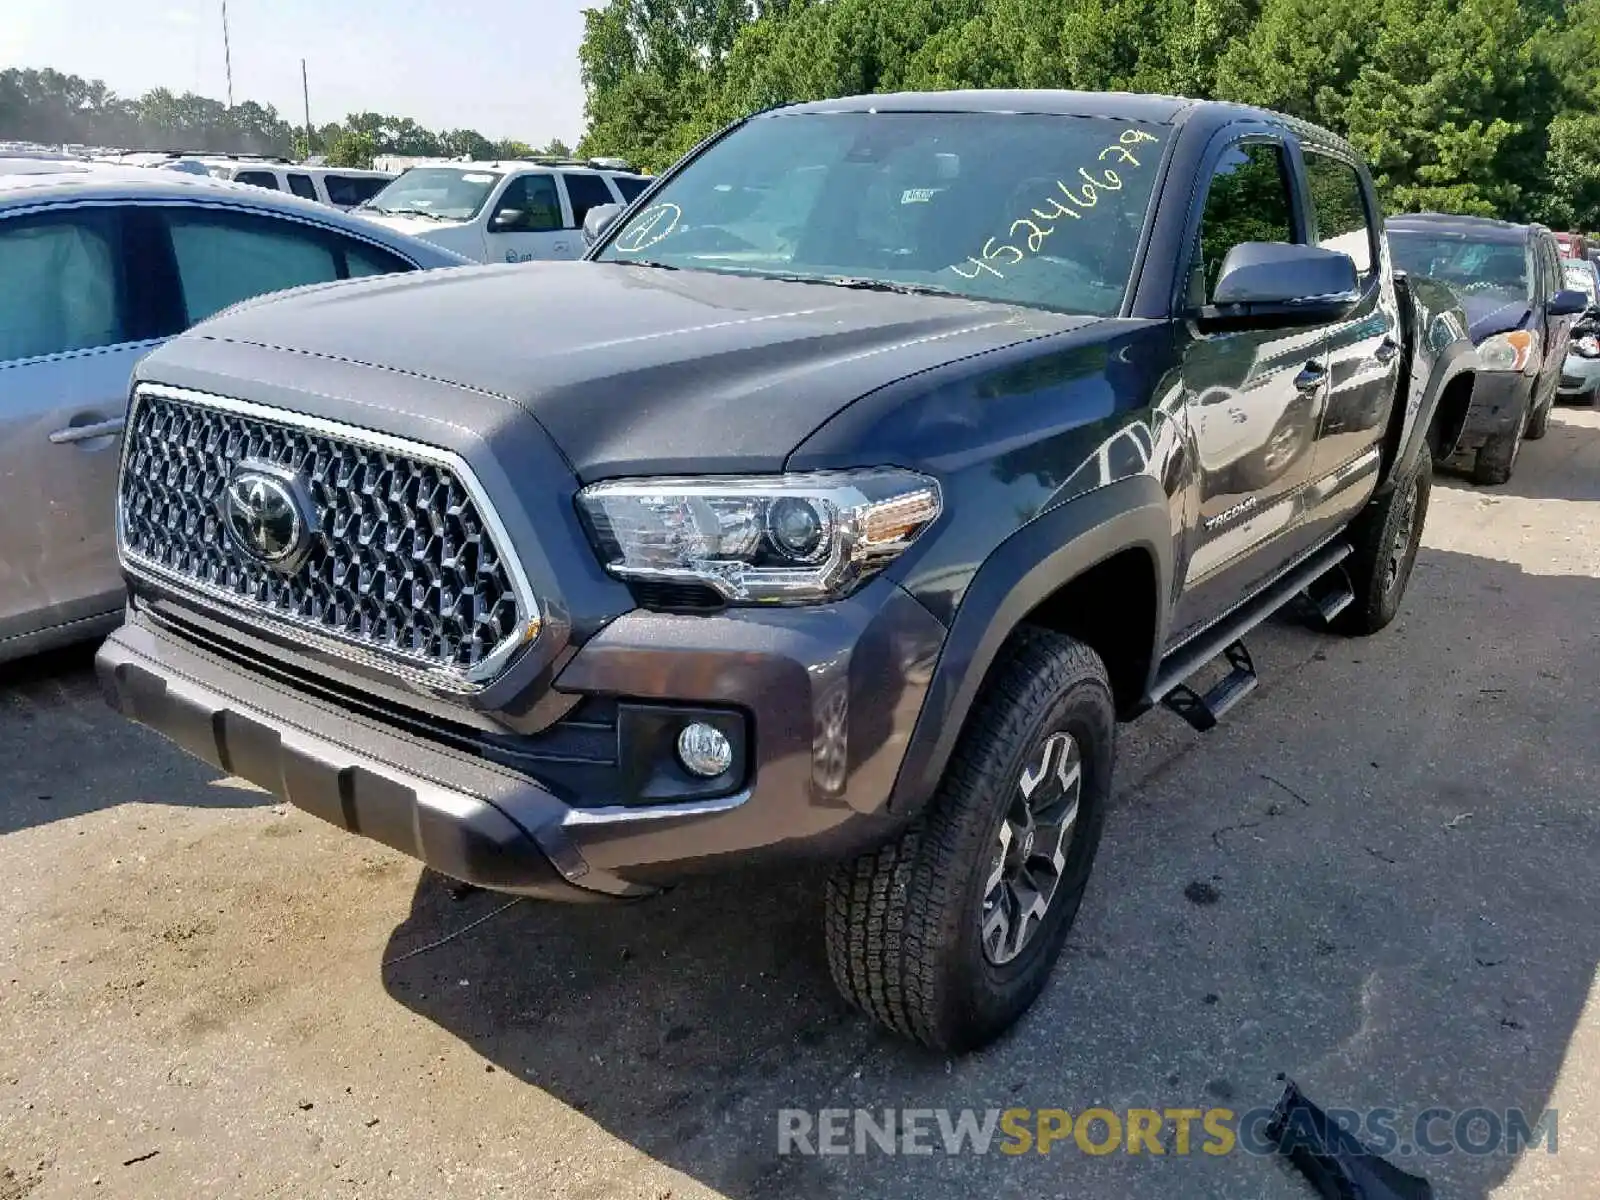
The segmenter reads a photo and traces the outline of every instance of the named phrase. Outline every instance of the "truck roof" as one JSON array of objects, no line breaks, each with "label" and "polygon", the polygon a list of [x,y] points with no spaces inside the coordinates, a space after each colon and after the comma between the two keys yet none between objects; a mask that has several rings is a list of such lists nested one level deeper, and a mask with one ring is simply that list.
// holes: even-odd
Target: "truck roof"
[{"label": "truck roof", "polygon": [[780,106],[758,115],[772,117],[809,113],[894,112],[1028,114],[1107,118],[1170,125],[1200,125],[1216,128],[1241,120],[1280,125],[1300,137],[1341,151],[1360,160],[1360,156],[1346,140],[1328,130],[1287,115],[1247,105],[1156,94],[1039,89],[972,89],[932,92],[910,92],[846,97]]},{"label": "truck roof", "polygon": [[1516,242],[1524,241],[1535,227],[1492,218],[1442,213],[1400,214],[1387,219],[1385,225],[1387,230],[1402,232],[1449,232],[1485,241]]}]

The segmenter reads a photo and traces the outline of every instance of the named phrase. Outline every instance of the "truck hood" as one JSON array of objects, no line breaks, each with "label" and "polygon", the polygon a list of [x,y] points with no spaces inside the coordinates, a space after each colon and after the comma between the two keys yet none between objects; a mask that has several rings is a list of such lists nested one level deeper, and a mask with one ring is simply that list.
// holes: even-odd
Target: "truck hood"
[{"label": "truck hood", "polygon": [[[781,470],[789,452],[843,407],[888,383],[957,359],[1079,327],[1097,320],[977,301],[896,294],[701,272],[574,262],[497,266],[391,276],[268,297],[229,310],[177,340],[247,343],[433,379],[508,400],[538,419],[583,482],[617,475]],[[159,379],[159,357],[141,375]]]}]

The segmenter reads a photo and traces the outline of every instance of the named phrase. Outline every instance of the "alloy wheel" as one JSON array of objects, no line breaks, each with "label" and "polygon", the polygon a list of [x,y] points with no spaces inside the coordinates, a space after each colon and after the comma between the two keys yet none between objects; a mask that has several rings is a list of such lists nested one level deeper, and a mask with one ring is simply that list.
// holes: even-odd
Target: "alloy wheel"
[{"label": "alloy wheel", "polygon": [[981,940],[986,959],[997,966],[1009,963],[1023,951],[1044,921],[1064,875],[1082,793],[1082,755],[1076,740],[1067,732],[1054,732],[1044,739],[1030,763],[1022,770],[999,828],[997,843],[985,887],[981,918]]}]

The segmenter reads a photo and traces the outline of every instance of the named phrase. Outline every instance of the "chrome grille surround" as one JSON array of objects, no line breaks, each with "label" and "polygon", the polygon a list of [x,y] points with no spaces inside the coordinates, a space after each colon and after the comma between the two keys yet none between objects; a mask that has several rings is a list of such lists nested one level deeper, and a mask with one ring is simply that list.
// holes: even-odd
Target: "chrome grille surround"
[{"label": "chrome grille surround", "polygon": [[[154,384],[139,384],[131,401],[124,438],[116,514],[118,551],[125,570],[218,603],[223,610],[254,618],[325,650],[446,692],[474,693],[498,676],[515,653],[538,637],[541,614],[507,533],[468,464],[454,453],[393,436],[250,402]],[[283,574],[243,553],[225,531],[219,505],[231,469],[244,460],[269,462],[299,475],[312,502],[314,538],[310,551],[293,573]]]}]

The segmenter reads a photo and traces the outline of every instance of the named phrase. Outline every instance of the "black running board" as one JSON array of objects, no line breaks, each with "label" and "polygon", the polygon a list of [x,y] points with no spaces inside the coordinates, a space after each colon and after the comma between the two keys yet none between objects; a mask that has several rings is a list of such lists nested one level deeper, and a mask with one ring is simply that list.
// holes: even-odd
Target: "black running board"
[{"label": "black running board", "polygon": [[1310,584],[1305,590],[1305,598],[1310,609],[1321,621],[1324,626],[1331,626],[1336,618],[1354,602],[1355,594],[1347,571],[1342,564]]},{"label": "black running board", "polygon": [[[1165,656],[1147,698],[1147,704],[1162,703],[1202,733],[1215,727],[1221,718],[1256,688],[1257,674],[1242,637],[1304,592],[1326,620],[1331,620],[1354,599],[1344,573],[1313,590],[1314,586],[1350,556],[1352,549],[1347,543],[1336,543],[1320,550],[1187,643]],[[1202,696],[1184,682],[1219,655],[1225,656],[1230,668],[1229,674]]]}]

